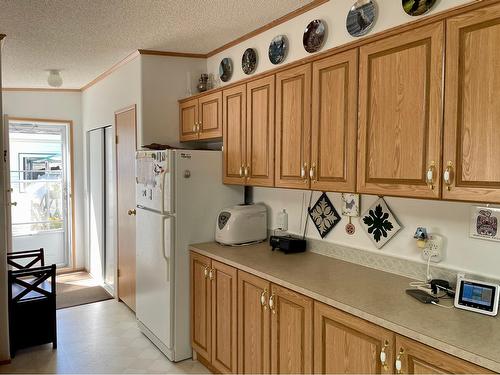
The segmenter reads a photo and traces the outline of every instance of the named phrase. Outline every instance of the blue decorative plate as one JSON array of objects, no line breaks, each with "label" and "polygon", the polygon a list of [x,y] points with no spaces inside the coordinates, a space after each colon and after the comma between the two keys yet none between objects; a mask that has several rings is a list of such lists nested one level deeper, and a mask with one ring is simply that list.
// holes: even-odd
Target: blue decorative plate
[{"label": "blue decorative plate", "polygon": [[270,44],[268,53],[271,63],[276,65],[281,63],[285,60],[288,48],[288,41],[285,35],[278,35],[272,39]]},{"label": "blue decorative plate", "polygon": [[357,37],[365,35],[369,32],[373,25],[376,17],[376,6],[372,0],[358,0],[351,8],[347,16],[346,22],[346,26],[347,30],[351,36]]},{"label": "blue decorative plate", "polygon": [[219,68],[219,73],[220,79],[224,82],[226,82],[230,80],[233,72],[232,61],[230,58],[223,58],[221,62]]},{"label": "blue decorative plate", "polygon": [[310,22],[307,26],[303,34],[303,46],[307,52],[312,53],[319,51],[322,47],[324,43],[326,34],[326,24],[321,20],[317,19]]},{"label": "blue decorative plate", "polygon": [[424,14],[431,10],[431,9],[435,4],[437,0],[402,0],[402,4],[404,11],[408,14],[412,16],[419,16]]},{"label": "blue decorative plate", "polygon": [[242,69],[244,73],[248,75],[253,73],[256,69],[257,65],[257,54],[256,50],[252,48],[247,48],[249,49],[246,49],[242,56]]}]

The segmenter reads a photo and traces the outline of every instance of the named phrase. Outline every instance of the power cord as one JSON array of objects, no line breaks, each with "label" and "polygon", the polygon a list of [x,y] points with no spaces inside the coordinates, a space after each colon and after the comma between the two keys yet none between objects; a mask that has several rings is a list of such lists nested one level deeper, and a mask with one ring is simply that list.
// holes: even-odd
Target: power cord
[{"label": "power cord", "polygon": [[445,306],[433,301],[430,303],[432,304],[439,307],[443,308],[450,309],[454,308],[454,306]]}]

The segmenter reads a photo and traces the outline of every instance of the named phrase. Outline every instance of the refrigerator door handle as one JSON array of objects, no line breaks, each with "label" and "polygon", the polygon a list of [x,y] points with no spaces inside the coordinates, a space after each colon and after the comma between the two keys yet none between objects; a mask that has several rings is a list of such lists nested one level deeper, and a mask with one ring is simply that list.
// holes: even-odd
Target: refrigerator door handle
[{"label": "refrigerator door handle", "polygon": [[[166,242],[167,238],[166,233],[167,228],[165,228],[165,222],[172,219],[172,216],[167,216],[163,218],[163,222],[162,239],[162,246],[161,251],[162,255],[166,262],[167,267],[166,274],[166,281],[170,283],[170,258],[166,253],[167,247],[168,245],[170,250],[171,243],[167,245]],[[168,228],[170,234],[172,233],[170,229],[172,228]],[[170,236],[167,237],[170,239]]]}]

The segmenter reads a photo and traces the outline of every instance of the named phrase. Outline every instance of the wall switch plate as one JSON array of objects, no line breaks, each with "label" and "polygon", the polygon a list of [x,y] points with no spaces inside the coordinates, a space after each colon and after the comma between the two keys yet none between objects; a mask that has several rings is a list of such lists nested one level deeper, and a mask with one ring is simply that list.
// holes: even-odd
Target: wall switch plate
[{"label": "wall switch plate", "polygon": [[425,246],[422,250],[422,257],[426,262],[430,256],[431,258],[431,262],[438,263],[442,261],[445,258],[444,240],[442,236],[435,234],[429,234]]}]

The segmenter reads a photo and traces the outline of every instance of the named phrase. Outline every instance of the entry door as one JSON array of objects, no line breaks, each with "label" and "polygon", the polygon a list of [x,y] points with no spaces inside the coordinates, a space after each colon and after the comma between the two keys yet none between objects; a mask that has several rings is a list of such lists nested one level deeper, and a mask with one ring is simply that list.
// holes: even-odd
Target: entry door
[{"label": "entry door", "polygon": [[136,140],[136,108],[135,105],[115,113],[116,141],[117,179],[117,205],[118,211],[117,215],[118,229],[118,297],[134,311],[136,303],[136,259],[135,200],[135,162]]}]

